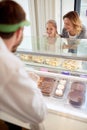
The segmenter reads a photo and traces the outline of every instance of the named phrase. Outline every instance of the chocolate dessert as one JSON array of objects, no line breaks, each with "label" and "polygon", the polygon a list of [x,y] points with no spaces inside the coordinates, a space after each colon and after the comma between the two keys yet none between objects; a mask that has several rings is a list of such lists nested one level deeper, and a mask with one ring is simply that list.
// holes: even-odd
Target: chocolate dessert
[{"label": "chocolate dessert", "polygon": [[86,88],[85,83],[77,81],[75,83],[74,81],[71,85],[71,88],[69,94],[68,93],[68,97],[70,104],[71,104],[75,107],[80,107],[83,103],[85,100],[85,96]]},{"label": "chocolate dessert", "polygon": [[81,91],[75,90],[77,91],[71,91],[68,96],[69,101],[72,105],[77,106],[81,106],[84,101],[85,96],[84,95]]},{"label": "chocolate dessert", "polygon": [[77,90],[83,92],[84,92],[86,91],[86,87],[84,83],[82,82],[73,82],[71,86],[71,91],[73,91]]},{"label": "chocolate dessert", "polygon": [[55,79],[47,77],[40,77],[40,79],[38,83],[38,87],[42,90],[41,91],[44,95],[48,95],[48,97],[51,93],[55,85]]}]

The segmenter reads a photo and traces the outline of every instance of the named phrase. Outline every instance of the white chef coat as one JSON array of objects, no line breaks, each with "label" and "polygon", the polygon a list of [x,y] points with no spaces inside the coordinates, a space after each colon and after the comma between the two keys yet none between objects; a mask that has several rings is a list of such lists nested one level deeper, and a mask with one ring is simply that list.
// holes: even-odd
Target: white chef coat
[{"label": "white chef coat", "polygon": [[9,51],[1,38],[0,39],[0,111],[6,112],[7,113],[14,117],[15,117],[20,120],[27,123],[36,123],[36,124],[41,122],[44,120],[46,113],[47,115],[47,110],[44,99],[39,88],[37,86],[36,82],[31,79],[24,69],[23,64],[16,56]]}]

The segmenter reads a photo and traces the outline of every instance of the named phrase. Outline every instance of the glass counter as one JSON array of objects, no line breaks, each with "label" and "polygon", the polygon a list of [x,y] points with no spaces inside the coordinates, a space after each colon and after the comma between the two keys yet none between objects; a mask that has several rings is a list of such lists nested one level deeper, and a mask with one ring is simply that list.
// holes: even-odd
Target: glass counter
[{"label": "glass counter", "polygon": [[[49,96],[44,94],[44,98],[48,108],[48,117],[46,121],[45,125],[47,125],[47,129],[52,129],[50,126],[50,121],[52,125],[52,127],[54,123],[57,129],[59,128],[58,123],[59,122],[64,124],[65,121],[66,127],[67,128],[74,128],[75,130],[78,129],[82,130],[82,129],[86,130],[87,126],[87,95],[87,68],[87,41],[86,39],[76,39],[78,40],[66,39],[62,38],[52,39],[52,40],[45,37],[40,38],[36,38],[32,37],[31,40],[27,37],[28,38],[24,38],[23,44],[28,44],[29,48],[26,49],[18,48],[16,55],[24,62],[27,73],[29,68],[31,68],[31,71],[35,72],[37,74],[42,77],[43,76],[55,79],[54,82],[55,84],[52,91]],[[70,96],[77,97],[76,90],[78,94],[79,93],[79,89],[83,90],[85,90],[82,88],[86,88],[86,90],[83,97],[81,94],[82,100],[80,100],[84,102],[82,104],[79,108],[79,105],[72,105],[72,102],[70,102]],[[77,84],[77,88],[76,86],[75,89],[73,96],[71,90],[73,87],[73,83]],[[60,91],[60,87],[63,90],[62,93],[58,93],[58,88]],[[62,128],[62,124],[60,128],[63,130],[66,128]],[[70,127],[68,122],[71,122]],[[79,83],[80,87],[80,89],[78,86]],[[46,83],[45,87],[47,85],[47,81]],[[84,98],[85,96],[85,100],[83,100]],[[45,85],[45,80],[44,83]],[[62,86],[61,84],[62,81]],[[49,123],[49,127],[48,126]]]},{"label": "glass counter", "polygon": [[23,60],[26,66],[30,66],[36,69],[41,71],[42,70],[57,73],[67,74],[71,75],[80,76],[85,75],[86,77],[87,71],[87,39],[77,39],[75,40],[71,39],[67,38],[69,39],[62,38],[50,39],[46,37],[38,37],[40,38],[32,37],[24,37],[23,44],[30,47],[26,47],[29,49],[24,49],[20,47],[18,49],[16,53],[17,56],[20,57],[21,60]]}]

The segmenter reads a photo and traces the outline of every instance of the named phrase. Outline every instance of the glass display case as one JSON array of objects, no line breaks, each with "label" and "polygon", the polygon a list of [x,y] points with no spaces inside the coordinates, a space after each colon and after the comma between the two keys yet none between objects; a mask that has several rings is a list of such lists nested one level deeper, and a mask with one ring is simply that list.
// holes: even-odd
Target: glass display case
[{"label": "glass display case", "polygon": [[[84,106],[86,109],[86,99],[84,95],[86,95],[86,85],[87,79],[86,81],[87,75],[87,40],[85,39],[76,39],[53,38],[49,38],[44,36],[39,38],[32,37],[30,43],[28,43],[29,38],[27,38],[27,44],[29,44],[30,48],[31,49],[18,49],[16,53],[17,56],[24,62],[26,70],[29,71],[27,70],[35,71],[40,76],[40,80],[38,84],[38,85],[41,90],[43,94],[54,98],[61,99],[65,102],[64,103],[68,101],[71,105],[73,105],[73,101],[71,101],[71,98],[75,96],[72,95],[75,95],[76,99],[73,100],[79,100],[79,96],[81,99],[75,106],[79,106],[84,102],[84,98],[85,98],[85,102],[83,107],[81,107],[83,110]],[[75,89],[73,86],[73,81],[75,84]],[[66,99],[70,98],[69,99],[69,100]],[[78,98],[77,96],[78,94]]]},{"label": "glass display case", "polygon": [[[60,38],[52,39],[44,37],[38,38],[32,37],[30,42],[29,38],[25,38],[23,42],[24,43],[31,47],[27,49],[25,49],[19,48],[16,53],[21,60],[23,60],[26,66],[30,66],[35,69],[42,71],[46,71],[55,73],[59,73],[67,75],[83,76],[85,77],[87,73],[87,40],[85,39],[75,39],[77,40],[69,39]],[[29,44],[28,42],[29,40]],[[25,42],[26,40],[26,43]]]},{"label": "glass display case", "polygon": [[44,99],[46,103],[48,109],[48,113],[46,118],[44,122],[45,130],[51,129],[49,130],[57,129],[66,130],[64,129],[70,130],[74,129],[75,130],[79,129],[80,130],[87,130],[87,40],[85,39],[79,39],[75,40],[71,39],[64,39],[62,38],[52,39],[44,37],[42,38],[37,38],[31,37],[30,40],[27,36],[27,38],[24,38],[23,44],[27,44],[29,45],[28,49],[26,49],[18,48],[17,52],[15,54],[24,62],[25,68],[27,71],[32,71],[36,73],[40,76],[40,80],[38,82],[38,86],[41,90],[44,96]]}]

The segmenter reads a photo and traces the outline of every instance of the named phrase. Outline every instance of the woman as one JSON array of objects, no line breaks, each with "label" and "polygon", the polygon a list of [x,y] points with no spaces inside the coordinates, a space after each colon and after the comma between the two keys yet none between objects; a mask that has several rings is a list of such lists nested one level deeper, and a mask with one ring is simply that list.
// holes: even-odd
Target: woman
[{"label": "woman", "polygon": [[84,25],[82,25],[80,18],[77,12],[73,11],[71,11],[69,12],[63,16],[64,23],[64,27],[62,31],[62,37],[67,38],[72,38],[77,39],[75,38],[80,39],[86,39],[87,37],[87,33],[86,29]]},{"label": "woman", "polygon": [[77,52],[77,46],[79,42],[78,38],[79,39],[86,39],[87,37],[87,31],[84,25],[82,25],[80,18],[77,12],[73,11],[71,11],[69,12],[63,16],[64,23],[64,27],[62,31],[62,37],[64,38],[68,38],[67,41],[68,41],[68,45],[66,46],[65,44],[64,48],[69,48],[68,52],[75,53]]}]

